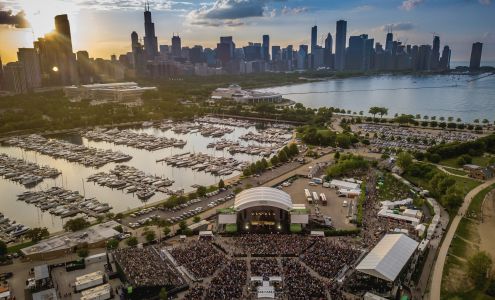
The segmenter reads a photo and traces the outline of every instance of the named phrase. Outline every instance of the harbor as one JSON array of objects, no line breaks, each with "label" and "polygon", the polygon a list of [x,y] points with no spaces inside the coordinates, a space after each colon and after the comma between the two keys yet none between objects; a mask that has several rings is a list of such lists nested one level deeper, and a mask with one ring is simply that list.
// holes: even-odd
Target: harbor
[{"label": "harbor", "polygon": [[158,138],[152,135],[144,133],[139,133],[129,130],[121,130],[114,128],[109,130],[101,129],[90,130],[81,132],[81,135],[89,140],[96,141],[103,141],[119,145],[123,145],[140,149],[144,149],[150,151],[155,151],[161,149],[172,147],[182,148],[186,145],[186,141],[173,138],[159,137]]},{"label": "harbor", "polygon": [[[141,135],[145,134],[155,138],[163,138],[187,141],[183,148],[171,147],[150,151],[112,142],[90,140],[78,132],[40,137],[36,135],[8,138],[0,147],[0,152],[10,157],[39,165],[55,168],[63,173],[57,177],[45,179],[29,191],[45,191],[53,187],[76,191],[86,199],[96,198],[101,203],[107,203],[111,208],[108,212],[117,213],[148,205],[165,199],[171,195],[177,195],[195,190],[198,185],[204,186],[217,185],[220,179],[226,179],[240,174],[243,166],[255,162],[263,157],[263,151],[270,152],[269,146],[275,149],[279,145],[270,143],[271,137],[264,143],[239,138],[251,132],[248,136],[266,134],[266,130],[260,129],[251,121],[205,117],[194,121],[199,124],[224,128],[228,129],[223,137],[203,136],[199,130],[186,133],[176,133],[171,130],[174,125],[184,123],[167,120],[146,124],[146,126],[134,126],[117,129]],[[0,190],[4,192],[2,212],[13,220],[30,227],[47,227],[50,232],[60,231],[67,219],[51,213],[35,205],[17,200],[17,196],[27,191],[23,185],[0,176]],[[165,186],[146,186],[139,192],[137,184],[128,184],[111,187],[86,181],[89,177],[99,173],[104,173],[108,176],[119,165],[124,165],[142,171],[147,175],[170,180]],[[119,153],[131,158],[124,162],[118,162],[111,159],[112,155],[97,169],[90,165],[85,165],[75,159],[67,159],[61,155],[69,157],[69,153],[76,154],[80,157],[97,158],[91,153]],[[168,164],[161,160],[187,153],[205,161],[189,166]],[[210,169],[206,172],[202,165],[209,160],[217,160],[216,165],[227,164],[224,168]],[[291,133],[282,124],[278,128],[286,132],[285,139],[291,139]],[[237,142],[235,146],[223,147],[226,141]],[[168,125],[168,129],[159,128],[163,124]],[[207,147],[211,144],[219,145],[219,147]],[[251,153],[241,149],[252,149]],[[132,185],[137,189],[133,192]]]},{"label": "harbor", "polygon": [[10,157],[5,154],[0,154],[0,176],[3,176],[3,178],[19,183],[28,188],[33,187],[47,178],[55,178],[59,176],[61,172],[54,168],[47,166],[43,166],[41,167],[35,163],[25,161],[21,159]]},{"label": "harbor", "polygon": [[135,193],[138,198],[142,200],[146,200],[152,197],[157,191],[168,194],[172,194],[174,193],[164,188],[170,186],[175,182],[168,178],[164,178],[157,176],[149,175],[144,172],[137,169],[137,168],[124,165],[118,165],[108,173],[102,172],[92,175],[87,178],[87,182],[93,182],[99,185],[114,189],[121,190],[128,194],[130,193],[134,194]]},{"label": "harbor", "polygon": [[55,139],[48,139],[39,135],[34,134],[28,136],[12,138],[6,141],[6,144],[19,147],[28,150],[34,151],[56,158],[64,159],[72,162],[76,162],[88,167],[99,167],[112,162],[122,162],[130,160],[133,157],[120,152],[115,152],[109,149],[104,150],[86,147],[83,145],[78,145]]},{"label": "harbor", "polygon": [[11,241],[12,241],[28,232],[30,229],[30,227],[22,224],[20,224],[13,220],[11,220],[2,213],[0,211],[0,239],[6,242]]},{"label": "harbor", "polygon": [[182,153],[166,158],[157,160],[157,162],[164,162],[168,165],[173,166],[179,168],[183,168],[185,167],[190,168],[193,170],[202,171],[206,173],[210,173],[219,176],[231,175],[235,171],[243,171],[241,170],[248,165],[239,161],[233,158],[214,157],[207,154],[199,153]]}]

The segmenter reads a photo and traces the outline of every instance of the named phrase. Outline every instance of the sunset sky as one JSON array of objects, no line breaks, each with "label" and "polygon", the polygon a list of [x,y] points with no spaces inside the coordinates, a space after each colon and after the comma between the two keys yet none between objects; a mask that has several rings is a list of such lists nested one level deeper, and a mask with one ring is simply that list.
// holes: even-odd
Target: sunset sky
[{"label": "sunset sky", "polygon": [[[433,32],[441,37],[441,47],[447,43],[452,49],[452,61],[468,61],[472,42],[479,41],[484,43],[483,62],[495,62],[495,4],[490,0],[349,0],[342,1],[329,0],[149,0],[159,44],[169,44],[173,32],[181,36],[183,45],[188,46],[198,44],[214,48],[221,35],[232,35],[237,46],[242,46],[249,41],[260,42],[262,34],[270,34],[271,44],[284,47],[288,44],[309,44],[311,26],[318,25],[319,44],[328,32],[335,34],[335,22],[340,19],[348,20],[348,36],[367,33],[378,42],[384,43],[387,26],[393,28],[395,38],[409,44],[431,44]],[[111,54],[122,54],[130,51],[130,33],[135,30],[142,37],[144,30],[143,20],[144,0],[0,0],[0,54],[4,63],[15,60],[18,47],[32,47],[33,38],[39,37],[53,29],[53,19],[55,15],[64,13],[69,15],[71,26],[74,51],[87,50],[91,57],[109,58]]]}]

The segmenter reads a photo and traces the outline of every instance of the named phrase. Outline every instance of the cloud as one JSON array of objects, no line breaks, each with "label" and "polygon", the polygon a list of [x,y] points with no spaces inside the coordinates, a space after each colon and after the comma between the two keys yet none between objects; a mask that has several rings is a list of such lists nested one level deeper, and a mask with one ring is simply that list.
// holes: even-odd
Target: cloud
[{"label": "cloud", "polygon": [[275,17],[276,13],[276,9],[270,9],[267,5],[271,2],[284,2],[287,0],[215,0],[215,3],[203,3],[200,8],[191,11],[187,14],[186,18],[190,24],[195,25],[212,26],[216,27],[221,26],[227,26],[231,27],[245,25],[246,21],[239,21],[242,19],[261,17]]},{"label": "cloud", "polygon": [[[81,8],[87,9],[102,10],[106,11],[111,10],[144,10],[144,1],[140,0],[122,0],[118,1],[112,0],[73,0],[73,2]],[[186,8],[191,7],[195,3],[189,1],[159,0],[149,0],[150,9],[157,11],[172,11],[183,10]]]},{"label": "cloud", "polygon": [[490,0],[479,0],[479,3],[483,5],[490,5],[492,1]]},{"label": "cloud", "polygon": [[404,0],[401,5],[400,8],[404,10],[409,11],[414,9],[420,5],[425,1],[423,0]]},{"label": "cloud", "polygon": [[281,14],[284,15],[296,15],[304,13],[308,11],[309,10],[305,7],[295,7],[289,8],[291,7],[284,6],[281,10]]},{"label": "cloud", "polygon": [[3,10],[1,11],[0,12],[0,25],[6,25],[18,28],[25,28],[30,27],[29,23],[25,17],[25,15],[24,11],[21,11],[16,14],[15,14],[10,10]]},{"label": "cloud", "polygon": [[387,32],[390,30],[393,31],[409,31],[414,29],[415,27],[415,25],[413,23],[409,22],[401,22],[397,23],[394,23],[383,25],[381,28],[382,31]]}]

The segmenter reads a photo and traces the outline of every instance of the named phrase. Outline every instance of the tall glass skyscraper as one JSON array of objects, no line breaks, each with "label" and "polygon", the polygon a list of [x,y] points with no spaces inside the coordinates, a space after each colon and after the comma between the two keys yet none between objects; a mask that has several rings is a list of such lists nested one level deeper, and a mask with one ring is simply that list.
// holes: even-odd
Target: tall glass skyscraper
[{"label": "tall glass skyscraper", "polygon": [[149,9],[149,4],[148,2],[145,6],[144,18],[145,22],[144,24],[145,28],[144,45],[145,52],[147,57],[147,59],[154,59],[158,54],[158,47],[157,38],[155,35],[155,29],[153,21],[152,23],[152,18],[151,13]]},{"label": "tall glass skyscraper", "polygon": [[345,65],[345,60],[346,40],[347,22],[344,20],[339,20],[336,24],[336,36],[335,59],[335,68],[340,71],[344,69]]}]

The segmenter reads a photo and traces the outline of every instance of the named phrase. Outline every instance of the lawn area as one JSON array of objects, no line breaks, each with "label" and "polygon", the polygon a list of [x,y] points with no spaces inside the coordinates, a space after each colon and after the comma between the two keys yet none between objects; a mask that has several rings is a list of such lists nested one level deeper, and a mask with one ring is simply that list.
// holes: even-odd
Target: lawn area
[{"label": "lawn area", "polygon": [[381,201],[390,200],[388,201],[401,200],[409,197],[410,190],[408,186],[403,183],[389,173],[384,173],[383,178],[382,185],[379,180],[378,185],[378,200]]},{"label": "lawn area", "polygon": [[27,242],[22,243],[12,246],[8,247],[7,250],[9,254],[17,252],[21,249],[27,247],[34,245],[34,244],[36,244],[31,241],[27,241]]},{"label": "lawn area", "polygon": [[[462,218],[457,229],[453,240],[450,246],[449,252],[444,269],[442,281],[442,299],[450,299],[454,297],[458,297],[462,299],[495,299],[481,292],[462,284],[466,271],[466,259],[478,251],[479,247],[480,237],[477,230],[477,222],[472,218],[478,218],[483,200],[488,192],[495,188],[495,183],[480,192],[474,197],[470,204],[467,216],[470,218]],[[456,290],[456,287],[462,286],[464,287]]]},{"label": "lawn area", "polygon": [[472,217],[477,216],[475,217],[479,217],[481,210],[481,206],[485,197],[488,192],[495,188],[495,184],[492,184],[492,185],[486,188],[476,195],[471,202],[468,209],[468,215]]},{"label": "lawn area", "polygon": [[[464,196],[471,190],[480,184],[480,182],[470,178],[463,178],[456,176],[446,175],[452,178],[457,182],[455,183],[456,187],[458,187]],[[430,189],[429,186],[429,182],[426,178],[414,177],[406,175],[404,175],[405,178],[410,181],[417,186],[419,186],[426,189]],[[443,172],[439,170],[439,169],[435,167],[435,172]]]},{"label": "lawn area", "polygon": [[456,169],[449,167],[444,167],[445,170],[451,173],[462,176],[466,176],[467,174],[467,172],[463,170]]},{"label": "lawn area", "polygon": [[[494,156],[479,156],[475,157],[472,157],[472,164],[478,165],[484,167],[488,166],[490,159]],[[442,160],[439,164],[449,167],[456,168],[462,167],[457,164],[457,161],[458,157],[454,157],[456,158],[445,159],[447,160]]]}]

